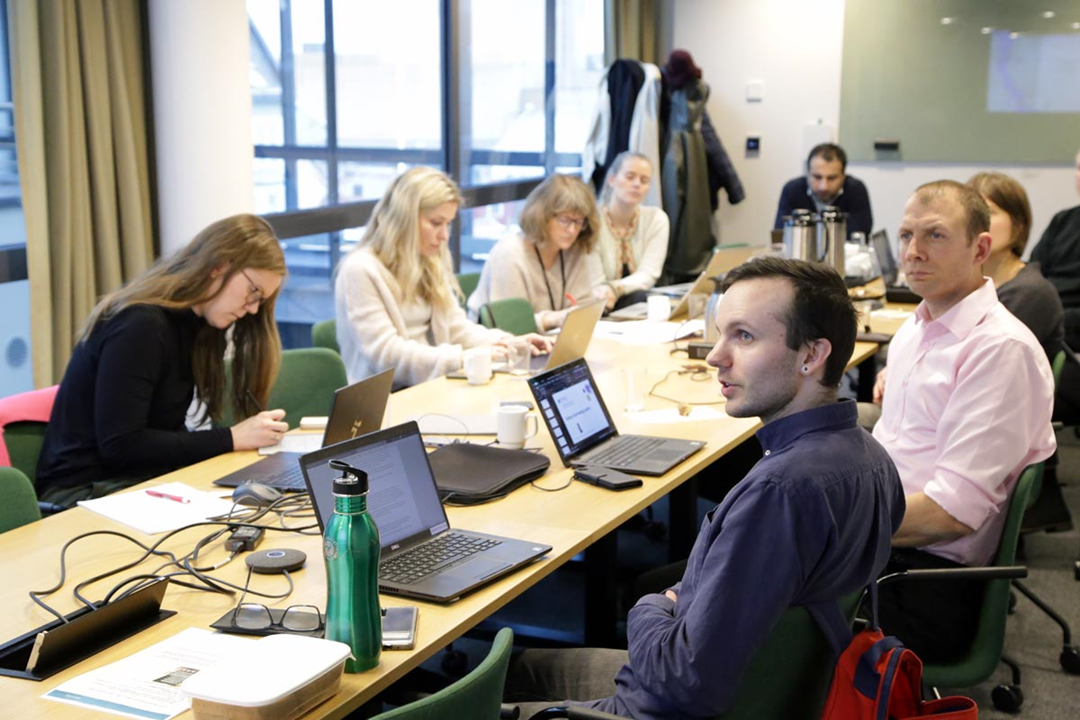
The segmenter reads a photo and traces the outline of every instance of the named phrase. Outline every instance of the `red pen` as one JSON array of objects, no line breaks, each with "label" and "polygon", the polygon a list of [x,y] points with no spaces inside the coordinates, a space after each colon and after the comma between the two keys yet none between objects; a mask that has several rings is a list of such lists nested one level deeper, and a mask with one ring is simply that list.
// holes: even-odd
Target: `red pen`
[{"label": "red pen", "polygon": [[146,494],[152,497],[170,500],[176,502],[187,504],[191,503],[190,499],[180,496],[165,493],[153,490],[145,490]]},{"label": "red pen", "polygon": [[566,292],[565,295],[566,299],[568,299],[572,306],[576,306],[578,304],[577,303],[573,296],[568,292]]}]

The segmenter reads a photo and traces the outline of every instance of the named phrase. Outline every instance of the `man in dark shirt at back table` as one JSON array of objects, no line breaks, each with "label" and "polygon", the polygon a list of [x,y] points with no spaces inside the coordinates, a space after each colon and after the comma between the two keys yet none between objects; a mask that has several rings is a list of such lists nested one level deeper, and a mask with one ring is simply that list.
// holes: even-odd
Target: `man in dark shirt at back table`
[{"label": "man in dark shirt at back table", "polygon": [[[1056,214],[1031,253],[1030,260],[1038,263],[1042,274],[1056,287],[1064,309],[1065,325],[1065,343],[1074,352],[1080,352],[1080,205]],[[1065,367],[1058,389],[1054,417],[1070,424],[1080,421],[1080,365],[1070,361]],[[1075,178],[1076,190],[1080,194],[1080,152],[1075,159]]]},{"label": "man in dark shirt at back table", "polygon": [[506,701],[522,703],[523,718],[542,707],[568,700],[637,720],[716,716],[730,706],[749,660],[783,613],[790,607],[830,603],[871,583],[887,561],[893,532],[900,526],[905,506],[899,475],[884,449],[856,424],[855,402],[838,400],[837,389],[855,342],[856,318],[842,278],[822,265],[775,258],[759,258],[730,271],[715,320],[720,336],[707,361],[716,369],[729,416],[760,417],[764,425],[757,434],[765,456],[705,519],[680,582],[661,594],[644,595],[630,611],[627,624],[628,651],[607,649],[527,650],[515,658],[507,678]]},{"label": "man in dark shirt at back table", "polygon": [[873,220],[869,197],[866,187],[860,180],[846,174],[847,158],[845,151],[839,146],[831,143],[823,143],[814,147],[808,156],[806,175],[792,179],[783,186],[774,223],[774,229],[783,228],[784,218],[798,208],[819,213],[827,206],[832,206],[847,214],[846,233],[861,232],[868,237],[872,230]]}]

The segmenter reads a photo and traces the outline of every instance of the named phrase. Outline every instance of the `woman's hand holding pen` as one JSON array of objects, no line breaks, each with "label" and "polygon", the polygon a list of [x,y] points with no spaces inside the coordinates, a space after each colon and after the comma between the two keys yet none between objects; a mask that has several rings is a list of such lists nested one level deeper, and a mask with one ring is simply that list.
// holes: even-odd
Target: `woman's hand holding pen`
[{"label": "woman's hand holding pen", "polygon": [[260,412],[231,427],[233,450],[252,450],[278,443],[289,428],[288,424],[282,421],[285,416],[285,412],[282,408]]}]

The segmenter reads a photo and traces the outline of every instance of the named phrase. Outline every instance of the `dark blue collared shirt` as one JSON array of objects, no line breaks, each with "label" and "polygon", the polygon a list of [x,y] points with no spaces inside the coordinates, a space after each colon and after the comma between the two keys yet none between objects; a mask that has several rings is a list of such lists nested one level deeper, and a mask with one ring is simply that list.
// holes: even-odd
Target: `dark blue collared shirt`
[{"label": "dark blue collared shirt", "polygon": [[757,432],[765,456],[706,518],[694,546],[674,602],[663,595],[645,595],[630,612],[627,629],[630,661],[616,676],[617,694],[590,706],[638,720],[717,716],[732,703],[747,663],[786,608],[838,599],[867,585],[887,563],[893,533],[899,526],[906,508],[899,476],[887,453],[868,433],[856,425],[856,403],[843,401],[778,419]]}]

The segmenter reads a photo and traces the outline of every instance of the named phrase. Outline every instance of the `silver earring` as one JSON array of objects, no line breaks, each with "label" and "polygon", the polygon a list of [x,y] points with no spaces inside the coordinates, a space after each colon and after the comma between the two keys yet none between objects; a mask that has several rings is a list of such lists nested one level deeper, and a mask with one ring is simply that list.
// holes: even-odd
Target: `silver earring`
[{"label": "silver earring", "polygon": [[808,374],[809,370],[809,366],[807,365],[803,365],[801,371],[802,369],[802,374]]}]

